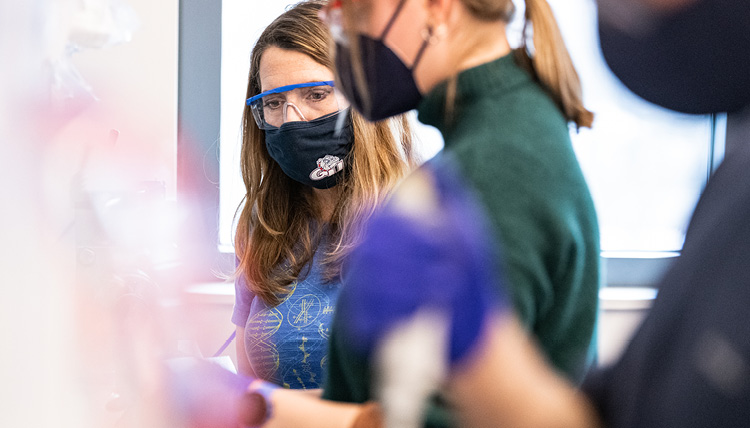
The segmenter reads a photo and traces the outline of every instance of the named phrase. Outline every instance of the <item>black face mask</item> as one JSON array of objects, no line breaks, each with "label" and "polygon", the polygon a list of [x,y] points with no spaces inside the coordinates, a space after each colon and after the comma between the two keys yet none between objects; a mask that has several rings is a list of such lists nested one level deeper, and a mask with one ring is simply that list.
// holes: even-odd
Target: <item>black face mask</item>
[{"label": "black face mask", "polygon": [[[269,154],[279,165],[285,174],[294,180],[305,185],[321,189],[331,188],[337,184],[341,176],[353,142],[353,133],[350,113],[348,109],[310,121],[298,121],[285,123],[279,128],[265,130],[265,137],[266,146]],[[337,123],[341,115],[347,115],[343,118],[344,126],[337,130]]]},{"label": "black face mask", "polygon": [[393,51],[385,45],[383,41],[406,1],[402,0],[390,20],[379,39],[374,39],[368,36],[359,35],[359,43],[360,53],[369,103],[367,102],[356,81],[350,48],[337,41],[336,46],[336,67],[340,79],[337,86],[354,107],[366,118],[371,121],[377,121],[409,111],[417,107],[422,98],[414,80],[413,71],[418,64],[429,42],[426,39],[420,48],[412,68],[407,67]]}]

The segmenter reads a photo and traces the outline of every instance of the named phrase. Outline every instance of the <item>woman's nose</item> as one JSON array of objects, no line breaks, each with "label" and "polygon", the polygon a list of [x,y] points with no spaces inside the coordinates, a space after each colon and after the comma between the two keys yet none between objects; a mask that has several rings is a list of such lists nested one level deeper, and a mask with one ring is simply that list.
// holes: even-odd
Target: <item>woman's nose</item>
[{"label": "woman's nose", "polygon": [[298,107],[294,103],[287,102],[284,107],[284,123],[288,122],[299,121],[307,121],[304,115]]}]

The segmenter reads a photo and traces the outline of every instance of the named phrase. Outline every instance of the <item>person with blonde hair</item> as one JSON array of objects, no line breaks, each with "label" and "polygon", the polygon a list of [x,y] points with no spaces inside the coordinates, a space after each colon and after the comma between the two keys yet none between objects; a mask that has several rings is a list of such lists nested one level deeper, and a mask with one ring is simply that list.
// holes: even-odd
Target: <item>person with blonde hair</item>
[{"label": "person with blonde hair", "polygon": [[[544,0],[525,1],[524,44],[512,50],[505,29],[515,11],[511,0],[330,0],[323,16],[335,38],[337,82],[349,101],[370,120],[379,120],[417,108],[419,121],[440,129],[445,141],[444,158],[449,156],[489,215],[490,231],[503,252],[497,263],[503,268],[509,295],[522,326],[537,342],[545,358],[572,383],[579,383],[592,359],[600,273],[598,224],[594,205],[569,138],[569,126],[591,127],[594,115],[582,105],[581,85],[548,3]],[[362,401],[371,398],[371,367],[364,357],[353,349],[351,336],[339,334],[351,321],[336,315],[331,342],[329,378],[324,397],[341,401]],[[372,313],[373,319],[382,319],[382,314]],[[441,159],[433,161],[439,171]]]},{"label": "person with blonde hair", "polygon": [[237,223],[235,240],[236,260],[236,301],[232,320],[237,326],[237,359],[240,372],[292,389],[319,389],[325,377],[328,330],[339,290],[341,261],[357,241],[361,225],[396,182],[406,174],[413,162],[408,124],[404,118],[371,124],[350,107],[334,83],[333,60],[330,54],[330,34],[317,15],[323,4],[320,0],[300,3],[279,16],[262,32],[252,52],[242,129],[241,170],[246,193]]}]

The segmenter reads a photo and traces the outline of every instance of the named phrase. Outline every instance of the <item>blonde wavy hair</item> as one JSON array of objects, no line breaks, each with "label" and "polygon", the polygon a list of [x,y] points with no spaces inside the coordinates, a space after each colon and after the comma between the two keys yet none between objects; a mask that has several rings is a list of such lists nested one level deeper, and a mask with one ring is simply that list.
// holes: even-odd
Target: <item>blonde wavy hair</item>
[{"label": "blonde wavy hair", "polygon": [[[320,221],[312,189],[287,177],[267,152],[264,132],[257,127],[249,107],[245,106],[242,122],[241,170],[246,194],[238,210],[235,245],[238,263],[235,275],[244,277],[251,291],[269,305],[276,306],[282,299],[292,283],[308,268],[321,240],[325,225]],[[361,226],[389,191],[415,164],[410,128],[404,116],[372,124],[352,110],[354,140],[348,161],[349,167],[336,188],[338,195],[331,219],[327,224],[328,243],[322,263],[325,280],[332,280],[340,274],[342,261],[361,236]],[[259,69],[262,54],[271,46],[306,54],[320,64],[333,70],[332,41],[329,32],[317,15],[324,1],[308,1],[299,3],[278,17],[263,31],[252,52],[246,98],[261,93]]]}]

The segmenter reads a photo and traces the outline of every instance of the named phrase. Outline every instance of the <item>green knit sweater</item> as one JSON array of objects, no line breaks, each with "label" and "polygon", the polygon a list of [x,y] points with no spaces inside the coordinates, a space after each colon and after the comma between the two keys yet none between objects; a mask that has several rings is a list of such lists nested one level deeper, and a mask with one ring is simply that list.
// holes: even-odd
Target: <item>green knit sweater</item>
[{"label": "green knit sweater", "polygon": [[[572,148],[567,125],[560,111],[548,95],[525,70],[519,67],[512,54],[460,73],[458,77],[455,102],[451,121],[446,118],[446,85],[441,85],[428,94],[419,106],[419,120],[440,129],[445,141],[445,151],[450,153],[485,205],[502,252],[507,291],[511,296],[519,318],[535,338],[552,365],[575,382],[579,381],[592,354],[599,288],[599,241],[598,226],[593,202]],[[370,379],[368,363],[353,353],[336,333],[337,325],[347,321],[334,317],[329,348],[329,370],[324,397],[338,401],[361,402],[370,399]],[[432,408],[427,426],[446,426],[446,419],[437,417],[438,409]]]}]

